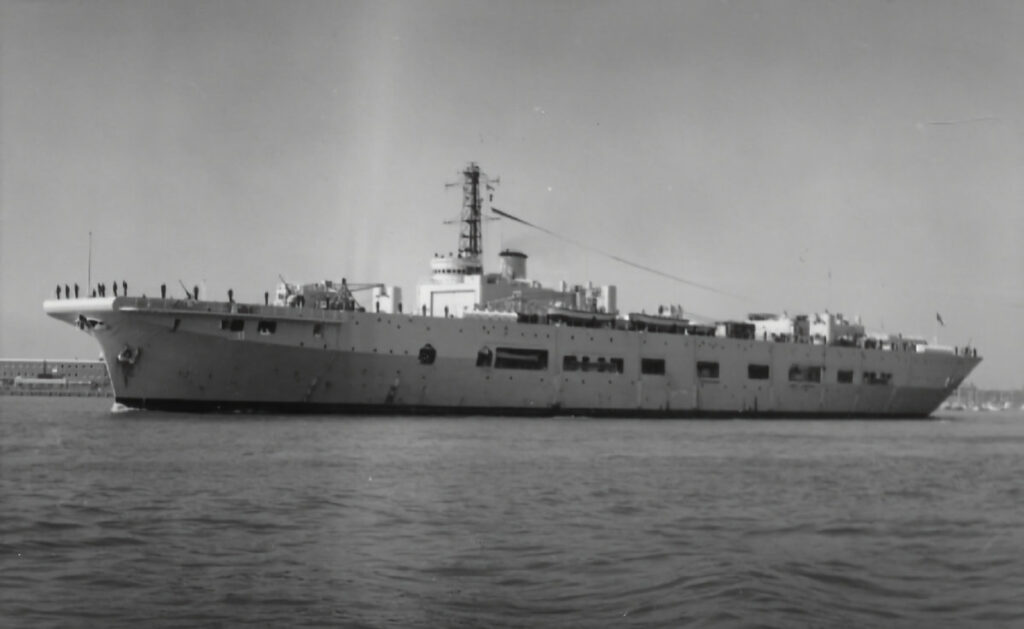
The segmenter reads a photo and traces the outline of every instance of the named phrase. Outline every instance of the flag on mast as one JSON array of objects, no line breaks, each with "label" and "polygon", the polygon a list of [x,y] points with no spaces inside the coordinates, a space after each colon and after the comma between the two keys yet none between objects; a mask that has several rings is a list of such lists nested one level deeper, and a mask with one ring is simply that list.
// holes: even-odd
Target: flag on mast
[{"label": "flag on mast", "polygon": [[936,319],[939,325],[944,327],[944,322],[940,314],[937,311],[936,315]]}]

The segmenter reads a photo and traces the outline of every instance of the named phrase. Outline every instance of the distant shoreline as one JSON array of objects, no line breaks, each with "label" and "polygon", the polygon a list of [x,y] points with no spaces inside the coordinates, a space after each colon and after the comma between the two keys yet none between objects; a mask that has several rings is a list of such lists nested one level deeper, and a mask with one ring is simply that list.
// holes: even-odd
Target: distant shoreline
[{"label": "distant shoreline", "polygon": [[0,387],[0,396],[7,396],[16,397],[20,396],[39,397],[113,397],[113,393],[108,389],[99,389],[75,387],[70,387],[58,389],[37,389],[6,387]]}]

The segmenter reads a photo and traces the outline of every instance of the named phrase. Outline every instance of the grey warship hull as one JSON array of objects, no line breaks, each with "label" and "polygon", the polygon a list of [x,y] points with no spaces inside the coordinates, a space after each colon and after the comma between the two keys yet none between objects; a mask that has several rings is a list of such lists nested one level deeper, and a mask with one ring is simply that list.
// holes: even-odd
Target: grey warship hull
[{"label": "grey warship hull", "polygon": [[387,414],[498,415],[626,417],[913,418],[929,416],[981,360],[967,352],[871,348],[639,331],[618,327],[591,327],[470,317],[461,318],[132,297],[46,301],[44,311],[91,334],[103,350],[117,402],[133,408],[177,411]]}]

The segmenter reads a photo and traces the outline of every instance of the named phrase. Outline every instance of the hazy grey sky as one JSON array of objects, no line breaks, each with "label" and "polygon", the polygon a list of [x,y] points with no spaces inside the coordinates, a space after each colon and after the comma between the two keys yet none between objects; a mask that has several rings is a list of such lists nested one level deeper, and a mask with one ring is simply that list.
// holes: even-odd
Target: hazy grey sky
[{"label": "hazy grey sky", "polygon": [[942,312],[941,343],[976,343],[986,358],[972,380],[983,386],[1024,386],[1024,3],[1016,2],[161,2],[0,1],[0,356],[95,357],[98,349],[86,335],[43,316],[41,305],[59,282],[86,284],[88,232],[93,231],[93,281],[127,280],[133,292],[158,293],[160,283],[205,284],[220,299],[231,286],[239,299],[259,301],[281,273],[294,282],[333,278],[401,284],[410,302],[434,252],[455,250],[458,233],[441,222],[458,215],[460,196],[442,186],[470,159],[502,179],[494,205],[588,244],[744,297],[739,299],[693,290],[509,223],[486,224],[491,255],[501,244],[526,250],[534,279],[618,284],[623,311],[679,302],[688,310],[726,318],[754,311],[836,311],[860,316],[872,328],[931,336]]}]

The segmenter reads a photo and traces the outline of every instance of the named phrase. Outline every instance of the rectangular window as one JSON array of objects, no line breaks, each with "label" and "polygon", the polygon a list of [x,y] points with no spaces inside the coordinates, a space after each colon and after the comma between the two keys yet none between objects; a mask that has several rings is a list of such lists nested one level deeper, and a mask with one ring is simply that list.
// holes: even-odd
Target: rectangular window
[{"label": "rectangular window", "polygon": [[548,362],[548,352],[545,350],[540,350],[517,348],[506,348],[498,347],[495,352],[495,357],[494,368],[530,370],[543,370],[547,368]]},{"label": "rectangular window", "polygon": [[609,361],[613,369],[613,371],[620,374],[624,372],[624,362],[622,358],[610,358]]},{"label": "rectangular window", "polygon": [[665,362],[663,359],[643,358],[641,360],[641,373],[647,375],[665,375]]},{"label": "rectangular window", "polygon": [[313,326],[312,333],[314,337],[321,338],[323,335],[323,324],[319,323],[315,323]]},{"label": "rectangular window", "polygon": [[853,370],[839,370],[837,374],[837,383],[853,383]]},{"label": "rectangular window", "polygon": [[755,380],[768,380],[770,377],[770,369],[769,365],[752,364],[748,364],[748,378]]},{"label": "rectangular window", "polygon": [[574,355],[568,355],[563,357],[563,371],[579,371],[579,363],[577,357]]},{"label": "rectangular window", "polygon": [[276,329],[277,321],[268,321],[260,320],[257,324],[257,330],[259,334],[264,335],[270,335],[276,333]]},{"label": "rectangular window", "polygon": [[697,361],[697,374],[700,379],[719,379],[719,362],[703,361]]},{"label": "rectangular window", "polygon": [[871,385],[889,385],[893,374],[880,372],[865,371],[863,374],[863,383]]},{"label": "rectangular window", "polygon": [[245,321],[242,319],[221,319],[221,330],[225,330],[235,332],[240,332],[244,330],[244,325]]},{"label": "rectangular window", "polygon": [[821,378],[822,368],[819,366],[797,365],[792,365],[789,371],[789,381],[794,382],[821,383]]}]

